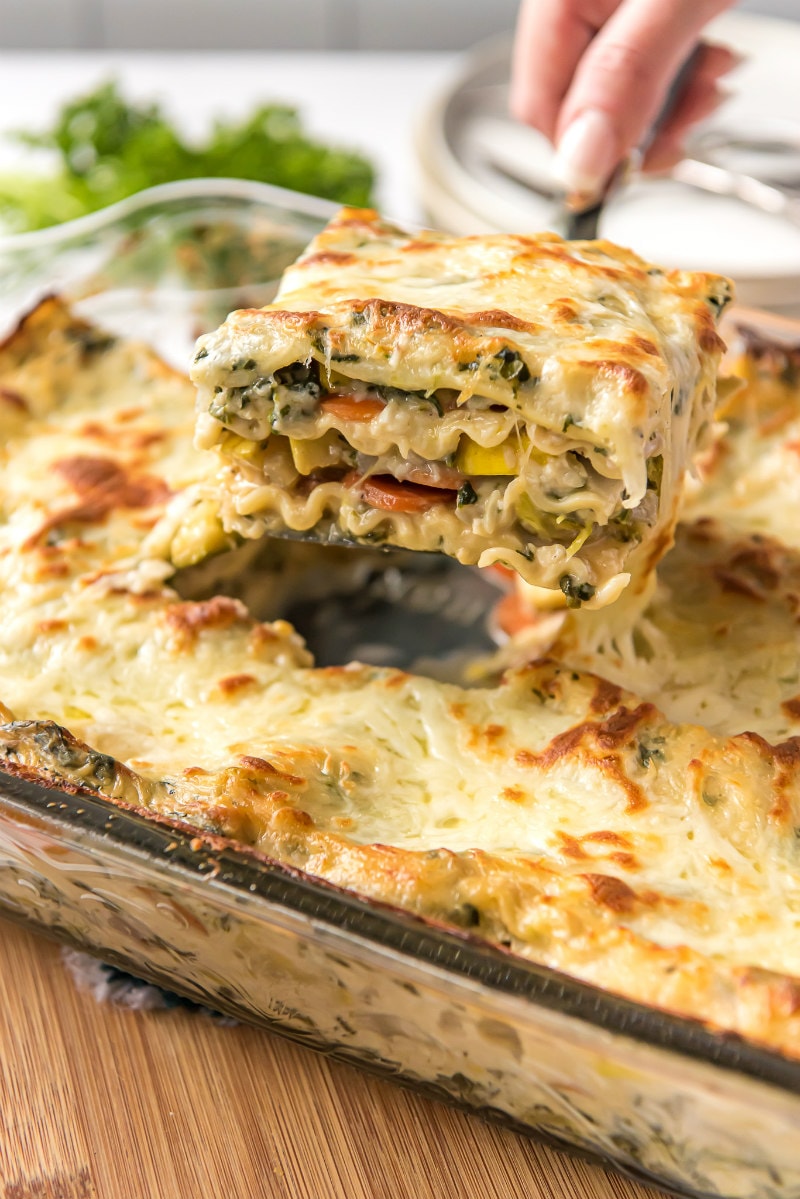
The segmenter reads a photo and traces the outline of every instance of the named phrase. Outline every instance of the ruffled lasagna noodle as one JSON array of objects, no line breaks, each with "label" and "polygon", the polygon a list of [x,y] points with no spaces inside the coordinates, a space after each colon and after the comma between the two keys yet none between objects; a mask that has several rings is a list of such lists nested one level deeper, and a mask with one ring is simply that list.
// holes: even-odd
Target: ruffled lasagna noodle
[{"label": "ruffled lasagna noodle", "polygon": [[313,530],[324,537],[444,552],[467,564],[503,564],[571,606],[601,606],[616,598],[634,572],[645,576],[670,543],[678,493],[686,463],[708,428],[722,344],[714,326],[731,293],[727,280],[711,275],[663,271],[606,242],[568,243],[554,235],[453,238],[431,232],[409,235],[369,211],[344,209],[285,274],[275,303],[263,309],[239,311],[198,344],[193,377],[199,388],[198,446],[217,449],[223,465],[216,483],[216,501],[226,530],[247,537]]}]

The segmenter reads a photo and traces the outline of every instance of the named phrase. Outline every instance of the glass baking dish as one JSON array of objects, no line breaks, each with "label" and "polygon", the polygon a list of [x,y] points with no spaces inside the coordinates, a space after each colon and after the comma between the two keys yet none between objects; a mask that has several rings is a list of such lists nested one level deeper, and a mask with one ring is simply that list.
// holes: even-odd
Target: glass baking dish
[{"label": "glass baking dish", "polygon": [[[0,912],[217,1009],[257,1023],[552,1142],[601,1158],[626,1172],[684,1195],[761,1199],[800,1199],[800,1064],[690,1021],[637,1005],[485,944],[475,936],[424,921],[283,867],[248,848],[77,790],[57,791],[16,775],[0,774]],[[0,321],[9,325],[35,298],[57,289],[106,326],[147,338],[169,357],[184,364],[191,339],[235,306],[268,302],[281,269],[328,217],[329,204],[255,184],[217,181],[167,185],[62,228],[0,240]]]}]

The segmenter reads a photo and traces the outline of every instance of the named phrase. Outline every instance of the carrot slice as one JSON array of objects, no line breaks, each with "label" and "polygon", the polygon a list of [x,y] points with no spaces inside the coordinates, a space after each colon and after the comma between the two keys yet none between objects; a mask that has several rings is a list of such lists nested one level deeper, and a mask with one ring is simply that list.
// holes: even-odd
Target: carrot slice
[{"label": "carrot slice", "polygon": [[385,405],[381,400],[366,398],[360,399],[354,396],[346,395],[332,395],[323,399],[320,404],[320,408],[325,412],[344,420],[349,420],[359,422],[368,422],[383,412]]},{"label": "carrot slice", "polygon": [[448,503],[455,504],[456,492],[399,481],[390,476],[380,475],[361,479],[354,473],[344,479],[345,486],[358,488],[363,498],[371,507],[391,512],[418,513],[424,512],[437,504]]},{"label": "carrot slice", "polygon": [[505,582],[515,583],[518,577],[517,573],[510,568],[501,563],[494,563],[483,569],[494,574],[501,580]]},{"label": "carrot slice", "polygon": [[494,619],[501,630],[509,636],[514,636],[537,623],[537,612],[516,593],[512,592],[503,597],[495,606],[493,610]]},{"label": "carrot slice", "polygon": [[[433,488],[457,491],[465,481],[465,476],[458,471],[437,463],[430,466],[423,465],[406,467],[405,474],[406,480],[412,483]],[[433,468],[435,464],[435,474]]]}]

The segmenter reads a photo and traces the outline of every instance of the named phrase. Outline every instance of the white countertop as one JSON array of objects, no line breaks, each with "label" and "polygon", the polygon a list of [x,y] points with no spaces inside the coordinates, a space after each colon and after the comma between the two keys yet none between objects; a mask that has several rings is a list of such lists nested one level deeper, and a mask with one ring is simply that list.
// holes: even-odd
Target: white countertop
[{"label": "white countertop", "polygon": [[[310,133],[327,141],[365,152],[379,171],[378,204],[390,217],[419,222],[422,213],[416,198],[414,153],[412,145],[414,120],[434,92],[443,85],[458,61],[458,55],[442,53],[203,53],[19,52],[0,54],[0,130],[45,128],[61,103],[112,77],[118,78],[126,95],[141,100],[157,98],[188,136],[201,136],[215,117],[243,117],[259,103],[278,101],[297,106]],[[31,152],[0,139],[0,171],[30,160]]]},{"label": "white countertop", "polygon": [[[60,104],[114,77],[132,100],[158,99],[188,137],[201,137],[216,117],[242,118],[258,104],[276,101],[297,106],[309,133],[330,143],[359,150],[369,157],[378,170],[377,206],[402,222],[424,222],[414,141],[415,126],[432,123],[432,101],[458,74],[465,60],[460,54],[433,52],[257,52],[209,53],[60,51],[56,52],[0,52],[0,171],[38,160],[36,154],[1,138],[4,130],[44,128],[51,123]],[[744,299],[753,304],[797,305],[796,264],[800,234],[760,212],[745,212],[745,226],[729,225],[726,214],[735,202],[697,193],[696,204],[710,213],[713,244],[690,245],[690,234],[704,226],[699,219],[678,220],[668,199],[667,206],[677,230],[682,266],[714,252],[706,267],[739,276],[740,258],[745,262],[748,276],[757,275],[752,261],[764,259],[765,284],[756,277]],[[783,114],[797,118],[796,27],[728,15],[719,22],[719,34],[743,34],[724,38],[752,55],[736,79],[748,98],[732,102],[731,115],[748,112],[753,117]],[[629,206],[620,205],[621,227],[607,228],[609,237],[636,244],[637,230]],[[648,244],[635,247],[656,259],[668,257],[666,249]],[[511,227],[536,227],[532,216],[521,211]],[[773,276],[785,277],[780,298],[772,298]],[[434,213],[433,220],[456,229],[458,223]],[[775,40],[775,28],[785,30],[785,43]],[[660,184],[649,185],[657,201]],[[762,80],[747,88],[749,76]]]}]

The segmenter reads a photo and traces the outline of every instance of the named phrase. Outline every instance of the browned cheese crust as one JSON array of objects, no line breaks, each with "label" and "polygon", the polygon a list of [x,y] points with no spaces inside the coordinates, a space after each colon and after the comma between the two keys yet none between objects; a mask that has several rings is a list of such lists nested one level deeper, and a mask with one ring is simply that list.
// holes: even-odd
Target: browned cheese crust
[{"label": "browned cheese crust", "polygon": [[[704,519],[686,526],[628,658],[617,644],[618,663],[634,662],[635,687],[616,677],[613,654],[594,656],[595,672],[574,661],[543,661],[508,674],[499,685],[467,690],[394,671],[352,666],[317,671],[289,626],[261,623],[235,598],[181,599],[172,589],[163,549],[175,532],[174,508],[188,502],[205,466],[188,444],[192,388],[144,349],[113,341],[87,346],[88,328],[51,300],[0,350],[0,391],[17,424],[0,451],[0,755],[6,770],[97,795],[235,842],[316,878],[456,928],[615,992],[800,1057],[800,945],[796,925],[800,888],[796,830],[800,825],[800,681],[763,694],[772,654],[798,657],[800,565],[794,548]],[[694,686],[695,652],[703,627],[708,658],[691,718],[677,708]],[[748,445],[751,466],[773,446],[754,436]],[[731,685],[730,663],[747,686]],[[592,647],[572,645],[588,661]]]}]

